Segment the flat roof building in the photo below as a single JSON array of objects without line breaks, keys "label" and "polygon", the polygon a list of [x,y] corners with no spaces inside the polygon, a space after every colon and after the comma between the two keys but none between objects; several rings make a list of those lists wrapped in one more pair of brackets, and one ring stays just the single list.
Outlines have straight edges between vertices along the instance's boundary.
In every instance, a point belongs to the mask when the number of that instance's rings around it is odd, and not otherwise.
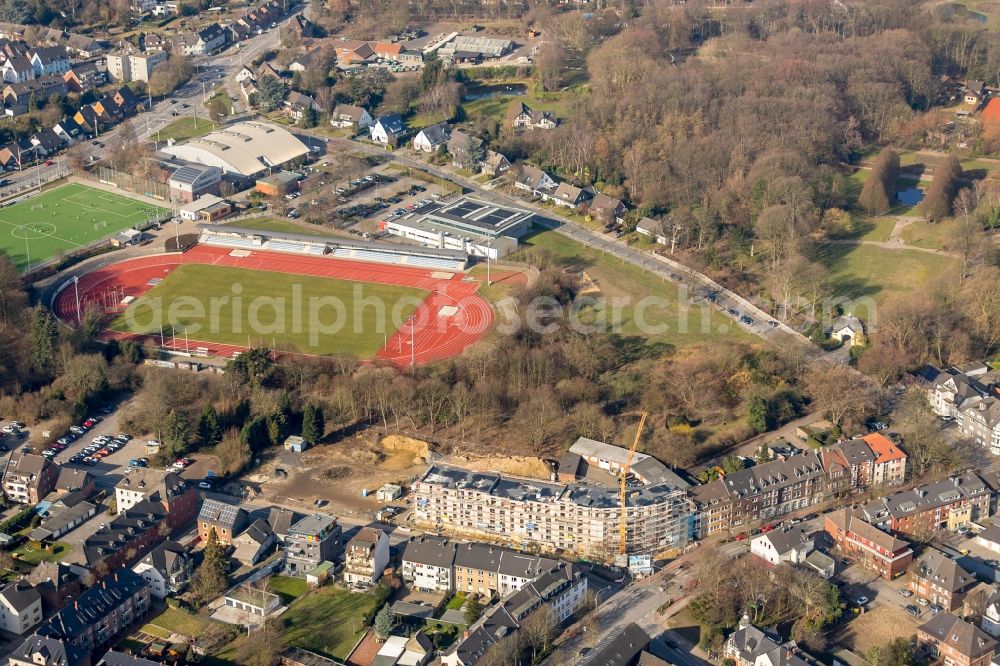
[{"label": "flat roof building", "polygon": [[218,167],[226,173],[244,177],[255,177],[307,156],[310,149],[290,132],[274,124],[256,121],[245,121],[209,133],[181,144],[171,144],[161,150],[167,154],[192,163]]},{"label": "flat roof building", "polygon": [[419,207],[407,214],[384,222],[381,226],[389,233],[416,241],[433,247],[463,251],[475,256],[488,256],[493,259],[498,259],[516,250],[518,239],[529,232],[535,214],[527,210],[495,204],[471,197],[462,196],[457,198],[432,202]]}]

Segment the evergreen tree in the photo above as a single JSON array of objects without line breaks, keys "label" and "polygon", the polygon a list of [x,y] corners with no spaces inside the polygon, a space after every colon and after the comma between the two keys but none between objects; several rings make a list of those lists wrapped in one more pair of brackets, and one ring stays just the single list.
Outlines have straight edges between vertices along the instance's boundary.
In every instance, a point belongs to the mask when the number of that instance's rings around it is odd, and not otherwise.
[{"label": "evergreen tree", "polygon": [[211,446],[218,443],[222,440],[223,431],[219,417],[213,405],[209,402],[203,409],[198,426],[198,438],[202,446]]},{"label": "evergreen tree", "polygon": [[223,546],[219,541],[215,528],[211,529],[204,549],[202,562],[196,571],[192,579],[191,588],[195,597],[202,601],[210,600],[224,592],[228,585],[228,578],[229,562]]},{"label": "evergreen tree", "polygon": [[299,121],[299,126],[305,128],[313,128],[317,126],[319,117],[317,110],[310,105],[304,111]]},{"label": "evergreen tree", "polygon": [[747,416],[749,425],[758,433],[765,432],[768,428],[768,407],[766,401],[762,398],[758,396],[751,399],[748,405],[748,414]]},{"label": "evergreen tree", "polygon": [[482,615],[483,607],[477,595],[467,600],[465,605],[464,618],[467,625],[473,624]]},{"label": "evergreen tree", "polygon": [[191,428],[187,418],[183,413],[180,413],[175,410],[171,410],[167,415],[164,421],[163,428],[163,438],[166,445],[166,452],[168,456],[172,457],[181,455],[186,452],[191,434]]},{"label": "evergreen tree", "polygon": [[36,307],[32,319],[31,338],[32,360],[35,369],[41,372],[50,372],[54,363],[58,337],[58,329],[54,317],[44,307]]},{"label": "evergreen tree", "polygon": [[325,425],[323,413],[320,407],[314,404],[307,404],[303,413],[302,436],[306,441],[312,444],[318,443],[323,437]]},{"label": "evergreen tree", "polygon": [[376,635],[379,640],[384,641],[391,636],[396,624],[394,615],[390,609],[388,604],[384,604],[375,617],[374,628]]},{"label": "evergreen tree", "polygon": [[936,168],[933,175],[933,180],[927,191],[926,195],[920,206],[920,211],[927,222],[936,222],[951,214],[953,201],[958,191],[963,170],[957,158],[953,156],[947,156]]}]

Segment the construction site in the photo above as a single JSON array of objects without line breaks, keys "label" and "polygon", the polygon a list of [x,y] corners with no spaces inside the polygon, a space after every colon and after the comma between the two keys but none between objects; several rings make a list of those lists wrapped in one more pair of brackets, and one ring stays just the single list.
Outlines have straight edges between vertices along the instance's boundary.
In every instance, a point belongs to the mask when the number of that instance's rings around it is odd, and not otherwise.
[{"label": "construction site", "polygon": [[417,525],[462,536],[499,541],[516,548],[578,557],[627,566],[636,574],[649,573],[652,561],[677,551],[687,543],[692,509],[687,491],[690,484],[653,457],[634,453],[642,428],[641,422],[633,446],[627,449],[581,437],[552,470],[550,482],[435,463],[413,484],[413,522]]}]

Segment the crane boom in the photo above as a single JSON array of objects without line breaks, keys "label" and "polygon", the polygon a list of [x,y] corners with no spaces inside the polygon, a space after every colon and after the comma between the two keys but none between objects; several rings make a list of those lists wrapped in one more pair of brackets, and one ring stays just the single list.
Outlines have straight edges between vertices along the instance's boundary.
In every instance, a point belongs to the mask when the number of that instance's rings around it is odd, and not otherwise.
[{"label": "crane boom", "polygon": [[632,444],[629,450],[625,465],[621,471],[620,478],[620,506],[621,510],[620,523],[620,534],[619,555],[625,555],[627,550],[626,507],[626,489],[627,477],[631,469],[631,464],[638,444],[640,440],[648,412],[643,412]]}]

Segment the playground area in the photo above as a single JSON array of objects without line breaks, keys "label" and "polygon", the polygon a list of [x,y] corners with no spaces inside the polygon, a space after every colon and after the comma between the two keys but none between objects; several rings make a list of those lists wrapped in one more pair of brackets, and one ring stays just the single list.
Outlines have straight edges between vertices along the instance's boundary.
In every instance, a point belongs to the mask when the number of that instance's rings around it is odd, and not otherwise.
[{"label": "playground area", "polygon": [[126,229],[144,225],[168,214],[167,210],[147,203],[92,187],[73,183],[24,198],[13,204],[0,209],[0,250],[6,251],[20,271],[62,253],[81,248]]}]

